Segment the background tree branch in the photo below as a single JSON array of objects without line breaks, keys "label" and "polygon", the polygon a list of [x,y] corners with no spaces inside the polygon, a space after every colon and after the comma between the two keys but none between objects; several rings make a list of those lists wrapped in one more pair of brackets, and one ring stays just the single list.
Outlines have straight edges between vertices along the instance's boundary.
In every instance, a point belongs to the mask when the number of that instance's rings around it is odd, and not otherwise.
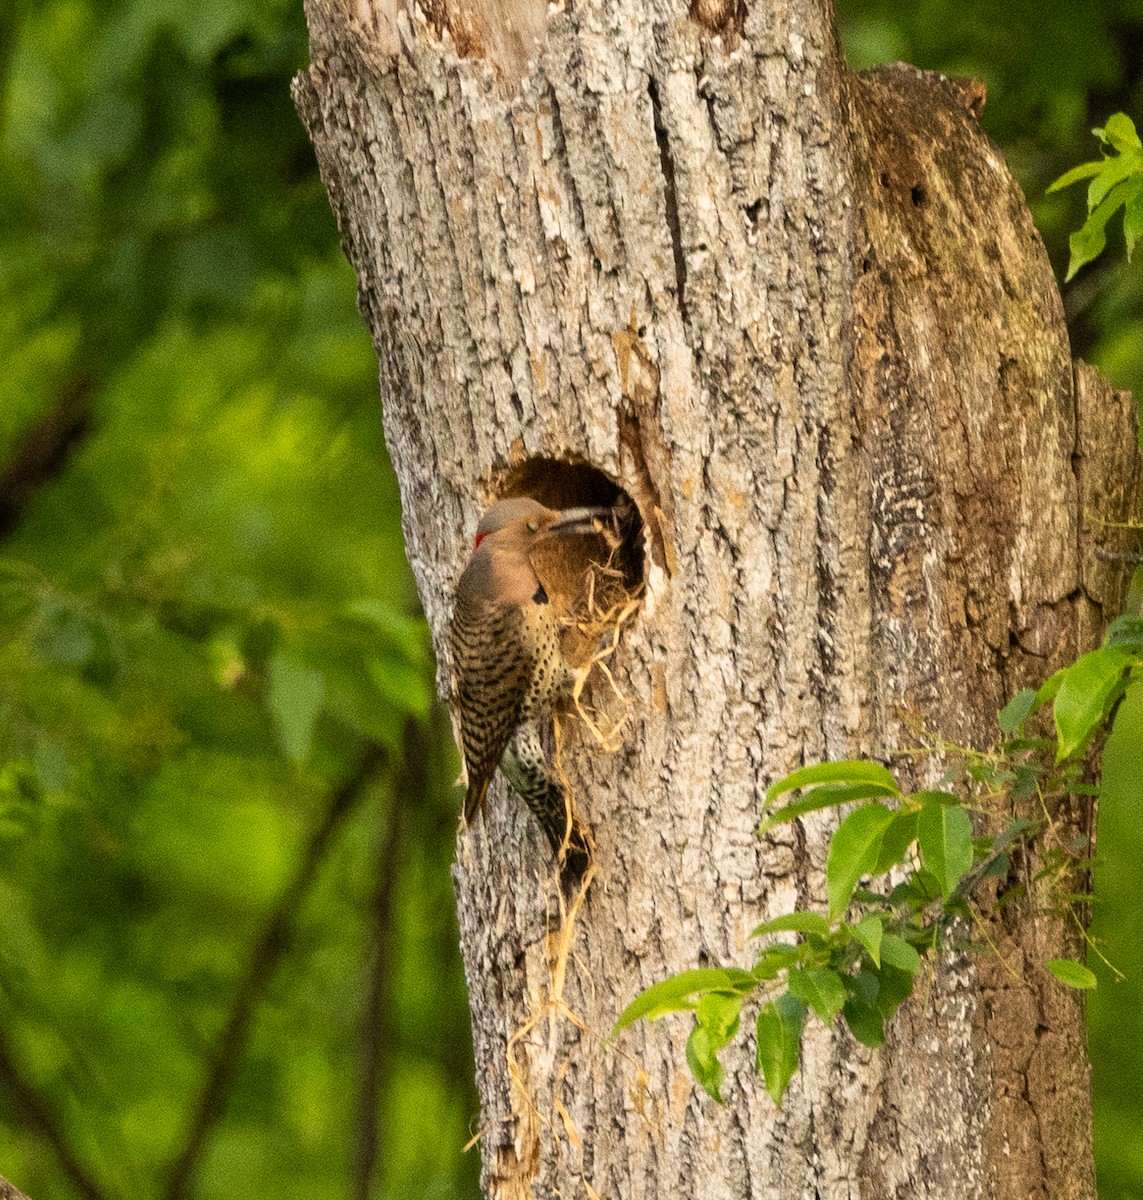
[{"label": "background tree branch", "polygon": [[[0,1084],[7,1093],[22,1124],[41,1138],[52,1149],[65,1175],[78,1194],[86,1200],[109,1200],[113,1193],[106,1191],[77,1157],[71,1135],[59,1120],[48,1101],[19,1069],[11,1046],[4,1032],[0,1029]],[[14,1200],[20,1200],[22,1194],[4,1181],[0,1179],[0,1193],[8,1186]]]},{"label": "background tree branch", "polygon": [[236,995],[231,1012],[212,1052],[210,1065],[199,1092],[182,1148],[172,1165],[165,1194],[169,1200],[179,1200],[189,1194],[192,1178],[211,1134],[223,1114],[259,1002],[276,969],[290,948],[291,932],[299,910],[336,835],[358,799],[387,763],[387,754],[380,746],[372,746],[366,751],[352,775],[337,789],[321,822],[316,827],[302,853],[295,876],[282,894],[252,952],[246,975]]}]

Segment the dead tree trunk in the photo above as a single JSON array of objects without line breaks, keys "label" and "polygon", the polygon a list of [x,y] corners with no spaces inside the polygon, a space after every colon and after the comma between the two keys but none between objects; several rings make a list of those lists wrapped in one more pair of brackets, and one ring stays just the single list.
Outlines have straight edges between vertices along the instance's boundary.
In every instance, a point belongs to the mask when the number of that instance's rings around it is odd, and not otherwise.
[{"label": "dead tree trunk", "polygon": [[476,1046],[487,1195],[640,1198],[1093,1197],[1083,1006],[1036,968],[1066,940],[1059,923],[1029,916],[1013,926],[1006,956],[1024,965],[1024,980],[975,958],[946,961],[929,993],[905,1006],[883,1051],[808,1026],[801,1072],[779,1113],[752,1073],[746,1041],[730,1054],[722,1108],[694,1089],[684,1064],[685,1025],[668,1021],[602,1045],[616,1015],[642,986],[707,960],[750,965],[746,933],[764,917],[821,900],[824,822],[755,837],[766,783],[805,762],[889,754],[923,727],[966,745],[989,745],[1003,701],[1091,644],[1119,585],[1112,568],[1093,559],[1084,512],[1123,513],[1134,451],[1127,402],[1070,357],[1058,290],[1018,186],[977,125],[983,89],[900,66],[855,76],[843,65],[828,0],[618,0],[423,1],[411,18],[390,0],[307,0],[313,63],[296,85],[378,352],[387,443],[401,482],[409,554],[442,663],[449,598],[482,506],[508,490],[567,505],[614,481],[636,501],[646,531],[645,601],[611,667],[630,709],[618,752],[602,753],[580,726],[564,724],[561,759],[597,845],[598,876],[562,941],[547,846],[525,810],[495,790],[483,825],[459,837],[456,879]]}]

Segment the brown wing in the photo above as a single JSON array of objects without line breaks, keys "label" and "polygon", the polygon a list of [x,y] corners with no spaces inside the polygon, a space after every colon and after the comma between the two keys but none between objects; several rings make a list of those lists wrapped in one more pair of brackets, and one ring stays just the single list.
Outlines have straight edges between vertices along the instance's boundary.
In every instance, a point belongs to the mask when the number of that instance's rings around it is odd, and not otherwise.
[{"label": "brown wing", "polygon": [[468,788],[465,804],[465,821],[470,823],[479,811],[491,780],[519,719],[536,668],[535,656],[524,635],[524,618],[518,606],[482,602],[467,604],[458,598],[452,621],[451,632],[463,753],[468,777]]}]

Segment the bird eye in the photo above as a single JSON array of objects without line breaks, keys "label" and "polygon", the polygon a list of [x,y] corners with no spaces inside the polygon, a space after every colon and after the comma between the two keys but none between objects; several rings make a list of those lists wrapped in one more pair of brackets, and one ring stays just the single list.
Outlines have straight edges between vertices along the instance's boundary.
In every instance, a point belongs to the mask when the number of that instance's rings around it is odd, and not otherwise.
[{"label": "bird eye", "polygon": [[527,523],[527,527],[530,532],[534,533],[538,531],[538,523],[534,521],[530,521]]}]

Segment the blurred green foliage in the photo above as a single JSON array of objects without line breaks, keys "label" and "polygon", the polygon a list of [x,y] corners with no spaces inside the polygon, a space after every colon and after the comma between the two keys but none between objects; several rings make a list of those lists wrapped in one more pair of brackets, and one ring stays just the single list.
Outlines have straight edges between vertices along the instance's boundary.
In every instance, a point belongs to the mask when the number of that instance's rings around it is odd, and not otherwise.
[{"label": "blurred green foliage", "polygon": [[[9,0],[0,19],[0,714],[0,1170],[40,1200],[78,1196],[475,1196],[476,1154],[461,1155],[476,1113],[449,872],[456,815],[452,750],[433,702],[428,642],[402,558],[397,490],[381,444],[375,362],[308,144],[288,99],[289,76],[307,60],[298,0]],[[1043,193],[1048,181],[1089,154],[1089,129],[1113,111],[1143,112],[1143,0],[1060,3],[840,0],[842,34],[856,66],[896,57],[989,82],[984,122],[1020,176],[1060,274],[1083,199]],[[1092,1009],[1104,1200],[1143,1193],[1143,1105],[1123,1052],[1143,1013],[1143,949],[1131,943],[1143,893],[1135,821],[1103,829],[1111,885],[1097,915],[1128,985],[1101,988]],[[1129,270],[1109,259],[1082,272],[1066,295],[1077,350],[1101,363],[1117,383],[1143,393],[1142,255]],[[1138,807],[1140,765],[1127,748],[1108,748],[1109,787]]]},{"label": "blurred green foliage", "polygon": [[[0,1169],[33,1195],[357,1196],[474,1196],[477,1156],[461,1154],[476,1112],[449,871],[456,806],[452,754],[427,749],[432,695],[431,653],[403,559],[397,488],[382,447],[374,354],[354,307],[354,286],[287,83],[307,55],[300,3],[50,0],[9,9],[0,48],[0,526],[0,1142]],[[202,1094],[220,1055],[234,1071],[211,1099]]]}]

